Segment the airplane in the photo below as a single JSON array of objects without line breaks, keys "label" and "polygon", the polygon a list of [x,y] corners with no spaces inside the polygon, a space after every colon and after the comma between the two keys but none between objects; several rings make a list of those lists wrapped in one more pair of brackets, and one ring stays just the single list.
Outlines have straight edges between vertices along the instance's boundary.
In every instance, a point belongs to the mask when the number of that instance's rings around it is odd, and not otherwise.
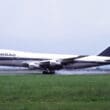
[{"label": "airplane", "polygon": [[0,49],[0,66],[7,66],[20,67],[24,67],[33,70],[41,70],[43,74],[54,74],[56,70],[60,70],[70,66],[72,66],[73,69],[78,69],[92,67],[100,66],[105,65],[109,65],[110,63],[110,47],[109,47],[106,49],[98,55],[94,56],[84,55],[72,55],[56,54],[51,54],[35,53],[19,51],[10,50]]}]

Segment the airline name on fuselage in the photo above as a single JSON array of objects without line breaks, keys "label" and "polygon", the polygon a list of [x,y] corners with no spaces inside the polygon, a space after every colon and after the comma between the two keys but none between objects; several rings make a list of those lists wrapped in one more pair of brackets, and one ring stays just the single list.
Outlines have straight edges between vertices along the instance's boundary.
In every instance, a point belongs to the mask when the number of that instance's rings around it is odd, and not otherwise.
[{"label": "airline name on fuselage", "polygon": [[10,56],[13,57],[17,55],[13,53],[12,53],[0,53],[0,56]]}]

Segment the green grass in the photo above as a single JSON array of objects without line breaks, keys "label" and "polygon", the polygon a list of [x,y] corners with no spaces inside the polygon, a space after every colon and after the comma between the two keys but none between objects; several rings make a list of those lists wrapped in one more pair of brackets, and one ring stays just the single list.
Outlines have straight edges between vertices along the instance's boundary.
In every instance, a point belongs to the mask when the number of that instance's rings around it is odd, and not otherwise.
[{"label": "green grass", "polygon": [[0,110],[108,110],[110,107],[110,75],[72,75],[68,76],[48,75],[21,75],[15,76],[17,75],[14,75],[10,76],[0,76]]}]

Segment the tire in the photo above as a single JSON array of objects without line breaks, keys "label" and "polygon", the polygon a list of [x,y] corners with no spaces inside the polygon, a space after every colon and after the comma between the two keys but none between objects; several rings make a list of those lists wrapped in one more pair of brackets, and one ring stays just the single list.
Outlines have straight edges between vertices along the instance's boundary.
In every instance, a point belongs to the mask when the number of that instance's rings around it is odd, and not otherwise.
[{"label": "tire", "polygon": [[44,69],[43,74],[55,74],[55,71],[51,70],[47,71],[45,70]]}]

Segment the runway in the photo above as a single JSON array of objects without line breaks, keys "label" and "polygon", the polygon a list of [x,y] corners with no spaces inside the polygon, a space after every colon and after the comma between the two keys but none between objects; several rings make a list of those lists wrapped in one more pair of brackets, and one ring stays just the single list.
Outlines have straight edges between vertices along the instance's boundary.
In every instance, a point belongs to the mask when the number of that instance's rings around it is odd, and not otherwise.
[{"label": "runway", "polygon": [[69,71],[65,71],[61,70],[63,71],[59,71],[55,74],[62,75],[91,75],[98,74],[96,75],[106,74],[110,74],[110,70],[96,70],[90,69],[92,70],[79,70]]},{"label": "runway", "polygon": [[[110,74],[110,69],[82,69],[84,70],[80,69],[82,70],[67,70],[69,71],[65,70],[56,71],[55,75],[91,75],[98,74],[96,75],[105,74]],[[40,75],[43,73],[41,71],[31,70],[26,69],[22,68],[23,69],[19,68],[0,68],[0,75],[33,75],[31,74],[36,75]]]}]

